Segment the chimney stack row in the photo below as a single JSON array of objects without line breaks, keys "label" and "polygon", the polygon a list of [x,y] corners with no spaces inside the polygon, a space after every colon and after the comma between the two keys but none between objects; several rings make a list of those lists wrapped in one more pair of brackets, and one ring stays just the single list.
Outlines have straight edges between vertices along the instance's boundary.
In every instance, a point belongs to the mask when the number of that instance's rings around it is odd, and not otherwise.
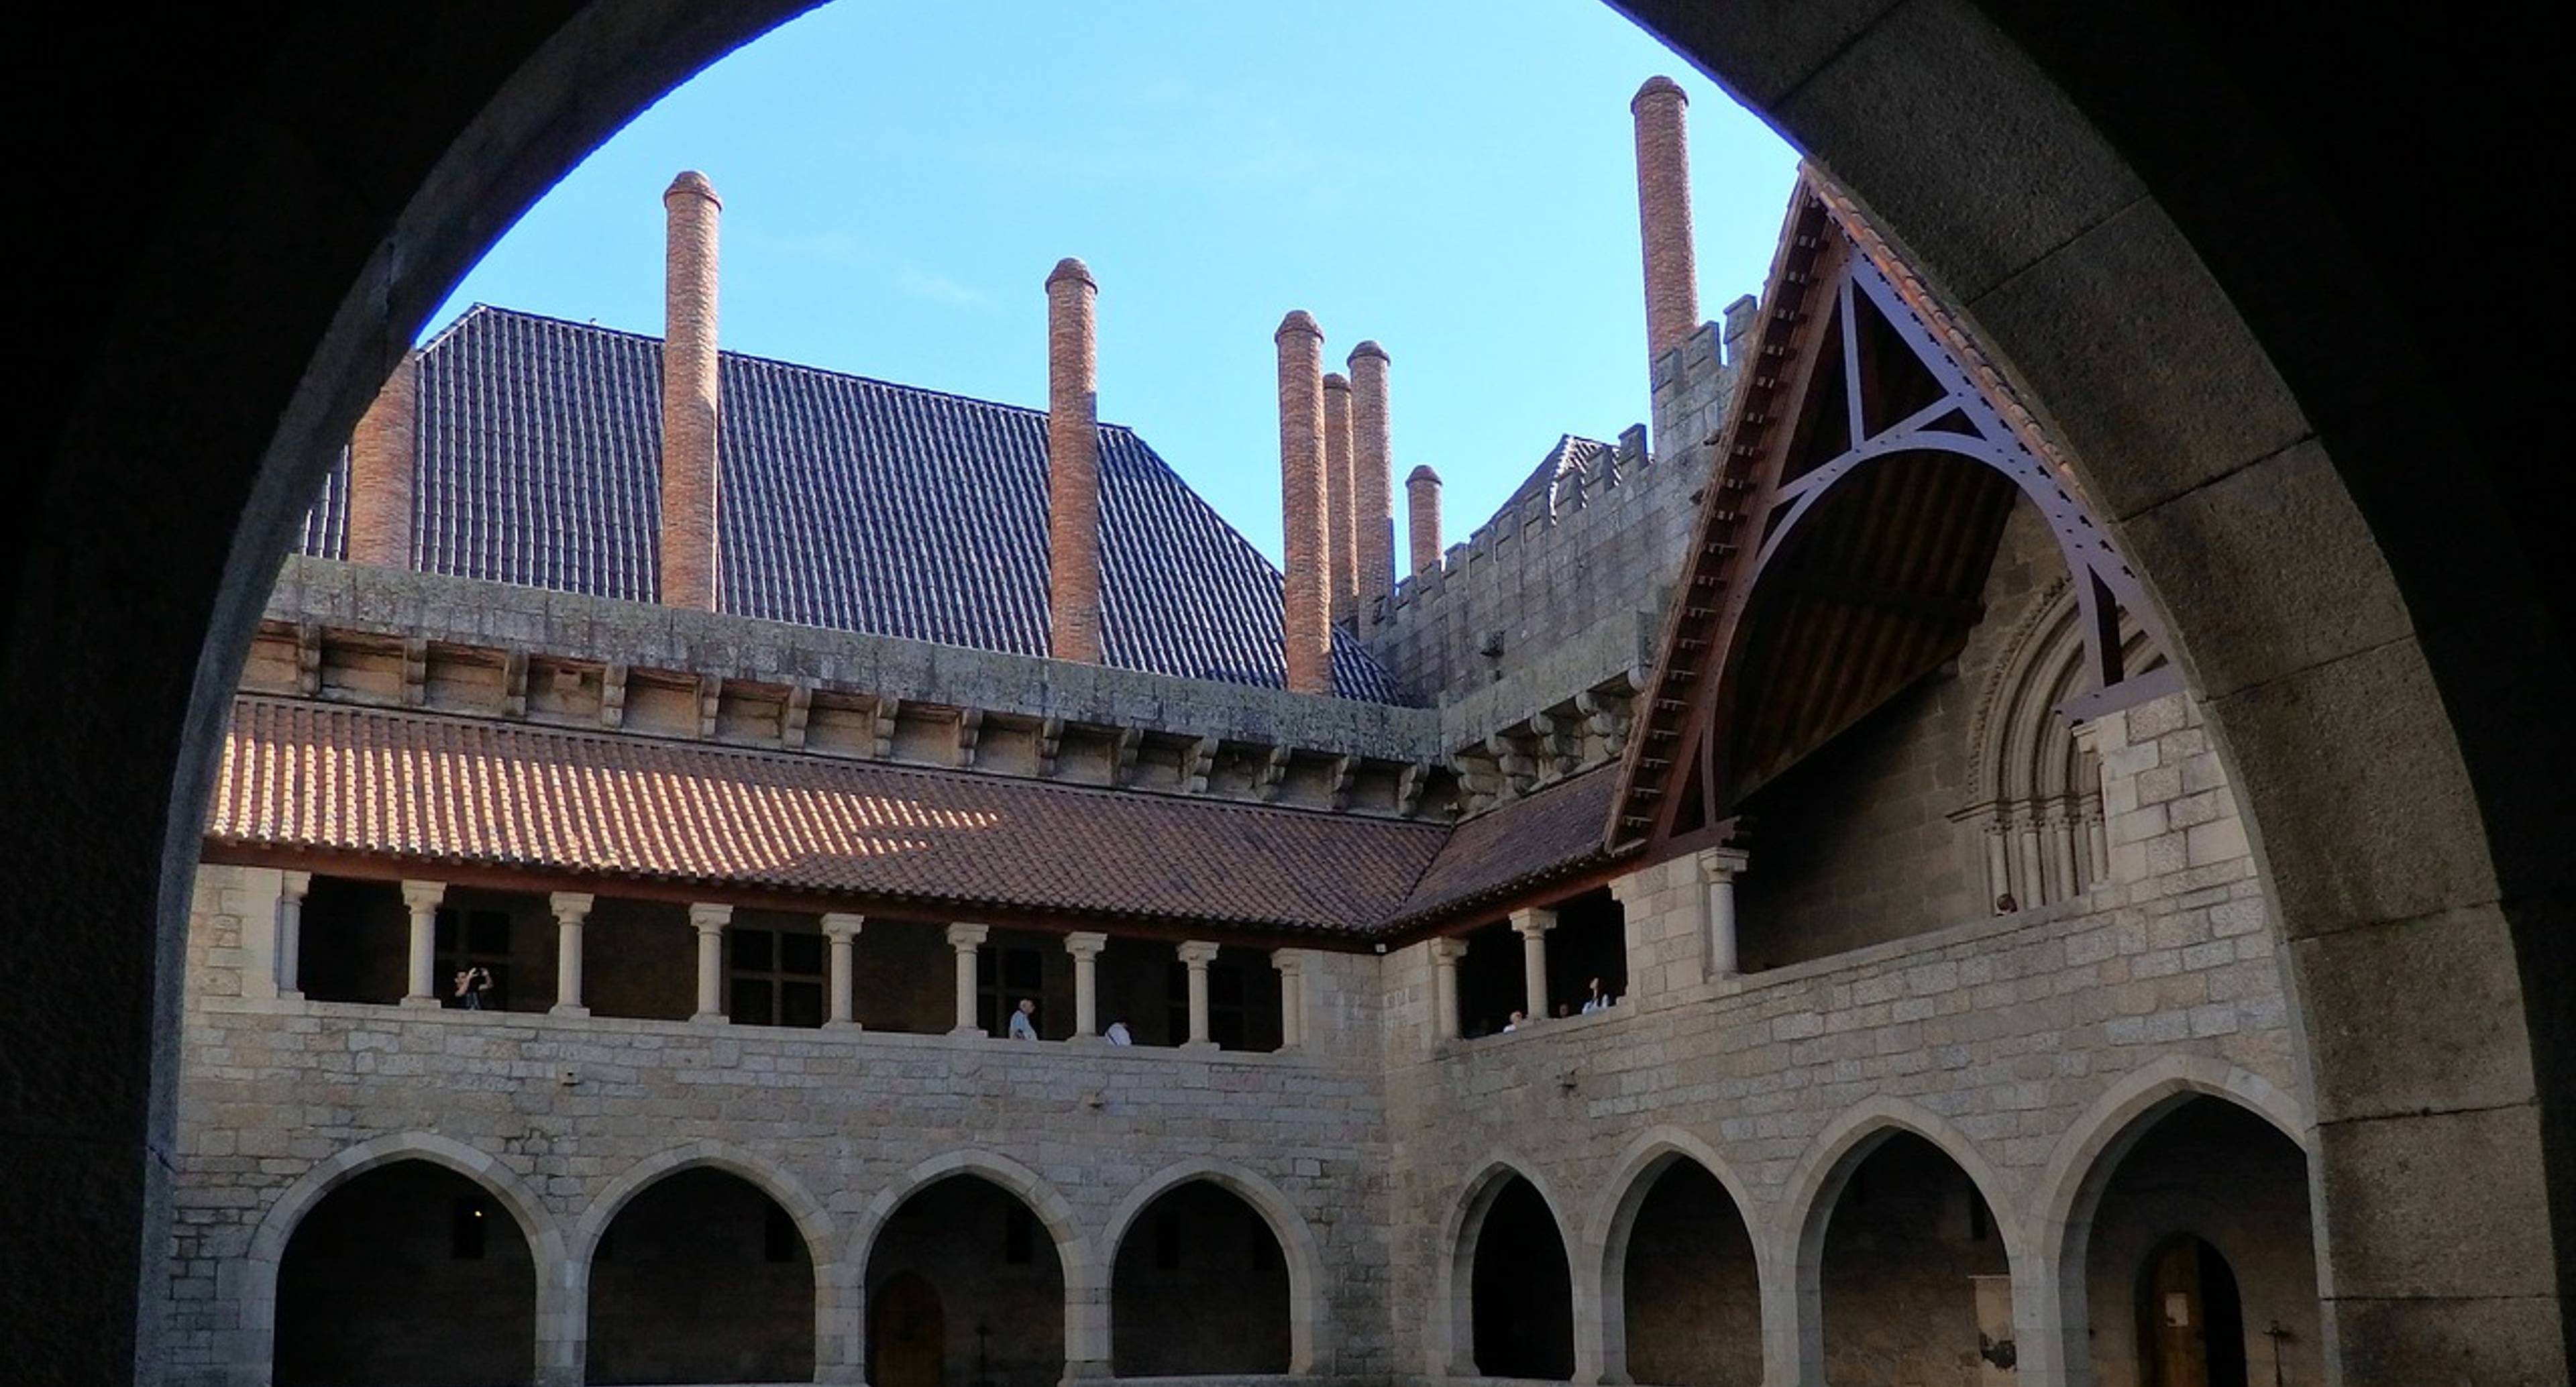
[{"label": "chimney stack row", "polygon": [[404,569],[412,563],[412,524],[419,352],[406,352],[357,424],[350,443],[346,557],[350,563]]},{"label": "chimney stack row", "polygon": [[1442,482],[1437,473],[1426,464],[1415,468],[1408,476],[1407,483],[1409,545],[1412,576],[1419,577],[1438,568],[1442,554],[1440,502]]},{"label": "chimney stack row", "polygon": [[1646,80],[1632,100],[1650,361],[1681,344],[1698,325],[1695,259],[1691,221],[1686,128],[1687,95],[1672,79],[1659,75]]},{"label": "chimney stack row", "polygon": [[1322,333],[1312,317],[1303,310],[1290,311],[1276,332],[1285,561],[1283,626],[1285,683],[1290,692],[1324,694],[1334,691],[1331,673],[1323,397],[1321,374]]},{"label": "chimney stack row", "polygon": [[1095,664],[1102,660],[1099,522],[1100,514],[1095,323],[1096,283],[1081,260],[1066,257],[1047,278],[1049,374],[1048,445],[1048,503],[1049,651],[1053,658]]},{"label": "chimney stack row", "polygon": [[661,503],[659,550],[660,601],[666,605],[712,611],[717,607],[718,473],[717,221],[721,203],[709,181],[697,171],[684,171],[666,189],[666,323],[663,348]]},{"label": "chimney stack row", "polygon": [[1352,383],[1340,373],[1327,372],[1322,376],[1324,419],[1326,506],[1325,563],[1331,620],[1337,625],[1350,615],[1356,590],[1356,572],[1353,533]]},{"label": "chimney stack row", "polygon": [[1360,625],[1373,623],[1382,601],[1391,594],[1393,581],[1390,494],[1391,466],[1388,403],[1388,355],[1375,341],[1362,341],[1347,358],[1351,384],[1352,462],[1352,527]]}]

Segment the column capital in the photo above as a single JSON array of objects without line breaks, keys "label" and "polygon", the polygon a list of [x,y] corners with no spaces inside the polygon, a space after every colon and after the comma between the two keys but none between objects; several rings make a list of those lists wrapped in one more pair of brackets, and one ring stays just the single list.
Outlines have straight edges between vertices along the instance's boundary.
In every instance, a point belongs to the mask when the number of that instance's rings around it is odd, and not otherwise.
[{"label": "column capital", "polygon": [[1284,974],[1302,974],[1308,965],[1308,956],[1304,950],[1279,949],[1271,952],[1272,965],[1278,971]]},{"label": "column capital", "polygon": [[281,872],[281,893],[284,898],[299,901],[309,893],[314,874],[308,871],[288,870]]},{"label": "column capital", "polygon": [[1749,868],[1749,854],[1741,849],[1716,847],[1703,850],[1694,856],[1700,880],[1711,884],[1729,882]]},{"label": "column capital", "polygon": [[1435,964],[1453,964],[1467,952],[1467,940],[1454,937],[1439,937],[1427,941],[1428,955]]},{"label": "column capital", "polygon": [[691,925],[701,933],[721,932],[729,923],[734,908],[728,904],[694,903],[689,906],[688,914]]},{"label": "column capital", "polygon": [[827,937],[836,941],[854,939],[862,932],[865,918],[862,914],[838,912],[827,912],[822,915],[820,921],[821,930]]},{"label": "column capital", "polygon": [[1104,932],[1074,932],[1064,936],[1064,948],[1068,954],[1078,959],[1095,959],[1105,947],[1108,937]]},{"label": "column capital", "polygon": [[1510,916],[1511,926],[1515,932],[1527,937],[1545,933],[1555,927],[1558,917],[1555,909],[1543,908],[1524,908],[1512,912]]},{"label": "column capital", "polygon": [[965,950],[980,947],[988,939],[990,927],[984,924],[959,922],[948,925],[944,936],[952,949]]},{"label": "column capital", "polygon": [[443,902],[446,884],[442,882],[406,880],[401,883],[401,895],[408,909],[416,912],[435,908]]},{"label": "column capital", "polygon": [[1205,967],[1216,958],[1219,948],[1217,942],[1193,940],[1180,943],[1176,951],[1180,961],[1191,967]]},{"label": "column capital", "polygon": [[559,923],[578,924],[584,921],[595,905],[596,897],[592,893],[558,892],[549,895],[549,907],[552,914]]}]

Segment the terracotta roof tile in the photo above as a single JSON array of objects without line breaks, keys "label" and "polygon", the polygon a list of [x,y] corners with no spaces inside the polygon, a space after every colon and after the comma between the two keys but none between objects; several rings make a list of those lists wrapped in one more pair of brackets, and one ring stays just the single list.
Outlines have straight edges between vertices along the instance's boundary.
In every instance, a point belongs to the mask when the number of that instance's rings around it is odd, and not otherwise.
[{"label": "terracotta roof tile", "polygon": [[[1443,827],[608,734],[246,696],[236,701],[206,831],[210,844],[398,857],[416,862],[538,868],[643,880],[691,882],[1295,930],[1367,932],[1397,913],[1450,833]],[[1511,849],[1522,862],[1538,860],[1535,844]],[[1471,883],[1476,870],[1463,862],[1451,874]]]},{"label": "terracotta roof tile", "polygon": [[1619,781],[1616,763],[1595,768],[1464,822],[1455,829],[1403,903],[1396,923],[1404,923],[1456,908],[1608,858],[1600,829]]}]

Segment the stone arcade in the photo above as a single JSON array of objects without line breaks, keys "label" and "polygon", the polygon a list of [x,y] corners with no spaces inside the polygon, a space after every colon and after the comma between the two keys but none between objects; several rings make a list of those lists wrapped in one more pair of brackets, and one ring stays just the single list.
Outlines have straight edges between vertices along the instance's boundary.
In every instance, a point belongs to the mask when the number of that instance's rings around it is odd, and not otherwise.
[{"label": "stone arcade", "polygon": [[[1005,1383],[1148,1376],[1913,1384],[2322,1382],[2303,1085],[2265,893],[2199,707],[2054,442],[1856,205],[1816,174],[1801,179],[1764,294],[1704,323],[1692,298],[1681,92],[1658,78],[1635,100],[1654,418],[1611,443],[1567,435],[1487,524],[1442,550],[1436,474],[1409,474],[1410,576],[1394,575],[1389,351],[1365,341],[1326,376],[1321,326],[1292,312],[1278,332],[1286,573],[1269,568],[1131,432],[1093,417],[1092,276],[1070,259],[1049,275],[1051,406],[1044,414],[719,353],[715,344],[716,190],[692,173],[670,187],[672,315],[662,342],[477,307],[394,373],[277,582],[233,708],[192,913],[167,1347],[179,1381]],[[1021,1000],[1035,1000],[1038,1044],[1001,1039]]]}]

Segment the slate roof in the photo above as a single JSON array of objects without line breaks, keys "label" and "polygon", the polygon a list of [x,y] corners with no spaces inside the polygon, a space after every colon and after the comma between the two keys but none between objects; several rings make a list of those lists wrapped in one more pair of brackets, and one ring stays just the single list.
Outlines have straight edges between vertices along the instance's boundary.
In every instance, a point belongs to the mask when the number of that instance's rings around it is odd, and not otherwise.
[{"label": "slate roof", "polygon": [[[1045,413],[727,352],[720,357],[720,603],[735,614],[1020,654],[1046,653]],[[653,338],[477,304],[425,346],[420,366],[414,566],[427,571],[643,601],[656,599],[661,341]],[[1281,575],[1129,428],[1101,426],[1104,641],[1107,664],[1177,676],[1274,687],[1283,685]],[[346,457],[307,516],[300,550],[318,557],[345,555]],[[1335,642],[1336,690],[1346,697],[1396,703],[1396,685],[1357,641]]]},{"label": "slate roof", "polygon": [[1444,826],[1070,786],[999,777],[390,710],[244,696],[235,701],[207,826],[208,850],[278,848],[500,869],[527,868],[637,881],[733,886],[970,907],[979,905],[1296,931],[1361,932],[1392,915],[1450,833]]}]

